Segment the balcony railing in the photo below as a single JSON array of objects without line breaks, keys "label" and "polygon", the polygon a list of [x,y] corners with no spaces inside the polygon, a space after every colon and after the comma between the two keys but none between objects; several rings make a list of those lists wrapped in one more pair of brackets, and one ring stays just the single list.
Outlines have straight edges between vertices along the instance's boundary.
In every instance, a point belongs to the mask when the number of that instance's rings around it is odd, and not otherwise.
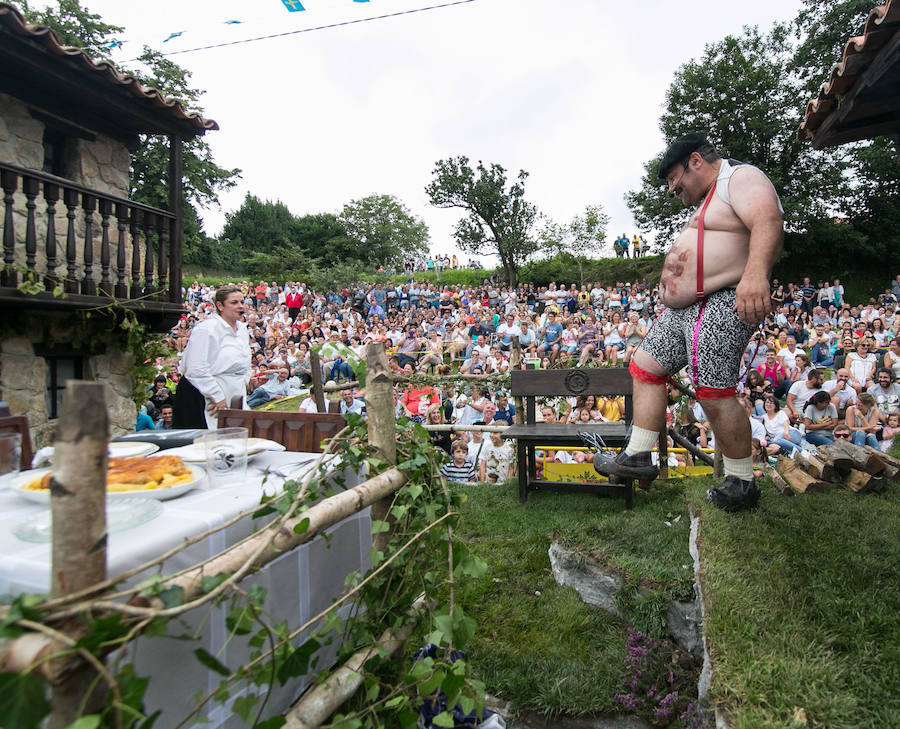
[{"label": "balcony railing", "polygon": [[24,283],[37,284],[49,293],[63,291],[70,304],[85,306],[114,299],[126,306],[161,311],[181,307],[181,244],[176,217],[173,213],[78,185],[66,179],[0,162],[0,185],[3,191],[3,267],[0,273],[0,290],[7,293]]}]

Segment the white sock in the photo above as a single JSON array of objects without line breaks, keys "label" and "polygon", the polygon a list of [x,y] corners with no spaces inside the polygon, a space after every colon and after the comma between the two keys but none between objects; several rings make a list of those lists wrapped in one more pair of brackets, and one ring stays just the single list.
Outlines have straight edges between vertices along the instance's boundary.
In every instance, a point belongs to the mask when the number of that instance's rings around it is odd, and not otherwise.
[{"label": "white sock", "polygon": [[632,428],[629,441],[625,449],[626,456],[631,456],[637,454],[651,451],[658,441],[659,437],[659,433],[654,431],[647,430],[635,425]]},{"label": "white sock", "polygon": [[738,459],[732,459],[723,455],[723,467],[725,476],[735,476],[743,480],[750,480],[754,477],[752,466],[752,456]]}]

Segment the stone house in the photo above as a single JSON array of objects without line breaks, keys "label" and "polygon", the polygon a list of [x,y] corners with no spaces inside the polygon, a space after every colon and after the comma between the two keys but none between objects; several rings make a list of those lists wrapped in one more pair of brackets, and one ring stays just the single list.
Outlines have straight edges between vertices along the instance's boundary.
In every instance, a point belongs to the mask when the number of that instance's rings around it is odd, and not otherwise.
[{"label": "stone house", "polygon": [[[134,311],[139,321],[159,332],[169,328],[183,312],[181,270],[182,218],[182,142],[219,127],[115,69],[109,62],[95,62],[79,48],[65,47],[48,27],[27,24],[17,9],[0,1],[0,172],[3,266],[0,275],[0,399],[8,403],[12,415],[27,415],[35,448],[48,443],[66,380],[74,378],[105,382],[107,404],[115,434],[133,430],[137,413],[132,399],[134,355],[124,350],[116,330],[124,310]],[[147,134],[166,137],[169,150],[169,207],[165,211],[128,200],[130,154]]]}]

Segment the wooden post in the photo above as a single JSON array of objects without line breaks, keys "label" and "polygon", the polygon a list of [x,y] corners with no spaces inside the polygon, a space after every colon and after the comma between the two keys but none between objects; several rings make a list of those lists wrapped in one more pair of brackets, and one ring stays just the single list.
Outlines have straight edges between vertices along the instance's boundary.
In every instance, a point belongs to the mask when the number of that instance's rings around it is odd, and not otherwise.
[{"label": "wooden post", "polygon": [[[372,343],[367,346],[367,368],[365,397],[368,427],[368,443],[377,450],[384,461],[392,466],[396,464],[396,421],[393,395],[394,387],[383,343]],[[387,521],[393,496],[389,496],[372,505],[371,514],[372,521]],[[373,546],[382,553],[386,548],[388,532],[378,532],[373,539]],[[375,473],[368,473],[366,477],[371,478]]]},{"label": "wooden post", "polygon": [[[515,370],[520,369],[522,358],[520,338],[516,335],[512,337],[512,348],[510,362],[510,369]],[[515,410],[514,419],[514,423],[518,425],[524,424],[524,404],[522,396],[515,396],[513,400]]]},{"label": "wooden post", "polygon": [[724,475],[723,451],[717,441],[714,449],[713,470],[713,475],[717,478],[722,478]]},{"label": "wooden post", "polygon": [[[82,590],[106,579],[107,532],[106,527],[106,480],[109,421],[105,403],[104,386],[100,383],[70,380],[66,384],[55,445],[54,468],[50,483],[50,499],[52,523],[51,570],[51,599]],[[51,687],[52,712],[49,723],[50,729],[66,727],[77,719],[85,696],[97,679],[95,670],[85,667],[75,672],[61,684]],[[85,713],[91,713],[92,703],[89,699]]]},{"label": "wooden post", "polygon": [[323,378],[321,366],[321,361],[317,351],[310,350],[310,369],[312,380],[312,385],[313,395],[318,413],[326,413],[327,411],[323,387]]},{"label": "wooden post", "polygon": [[658,455],[659,479],[668,479],[668,430],[665,422],[658,433]]},{"label": "wooden post", "polygon": [[170,303],[181,304],[182,270],[182,252],[184,201],[183,180],[183,144],[180,135],[172,133],[169,137],[169,167],[168,171],[169,195],[169,209],[174,215],[170,222],[169,239],[169,286],[168,299]]}]

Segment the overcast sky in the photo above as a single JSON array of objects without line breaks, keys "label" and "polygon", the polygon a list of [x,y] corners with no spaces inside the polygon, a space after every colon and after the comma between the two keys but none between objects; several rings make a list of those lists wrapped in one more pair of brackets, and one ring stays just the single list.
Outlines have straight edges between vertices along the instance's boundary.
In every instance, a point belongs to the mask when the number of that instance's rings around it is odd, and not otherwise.
[{"label": "overcast sky", "polygon": [[[215,119],[222,129],[206,135],[219,165],[243,169],[238,187],[222,196],[221,207],[202,212],[209,235],[220,233],[226,213],[239,207],[246,193],[285,203],[294,214],[338,212],[346,201],[372,194],[394,194],[429,225],[433,253],[454,252],[452,231],[460,212],[430,207],[424,192],[436,160],[457,155],[503,164],[512,177],[521,167],[530,173],[525,195],[545,214],[563,223],[590,204],[600,203],[611,217],[610,235],[637,232],[622,195],[639,185],[643,164],[665,146],[657,125],[666,90],[678,66],[701,55],[705,45],[754,24],[766,29],[774,20],[793,18],[801,0],[700,0],[627,2],[620,0],[473,0],[468,3],[364,23],[171,56],[193,73],[192,84],[206,91],[202,101],[206,116]],[[81,0],[110,23],[124,26],[126,43],[114,58],[133,59],[143,43],[168,52],[441,4],[448,0],[302,0],[305,12],[288,13],[281,0]],[[179,30],[184,34],[165,43],[161,40]]]}]

